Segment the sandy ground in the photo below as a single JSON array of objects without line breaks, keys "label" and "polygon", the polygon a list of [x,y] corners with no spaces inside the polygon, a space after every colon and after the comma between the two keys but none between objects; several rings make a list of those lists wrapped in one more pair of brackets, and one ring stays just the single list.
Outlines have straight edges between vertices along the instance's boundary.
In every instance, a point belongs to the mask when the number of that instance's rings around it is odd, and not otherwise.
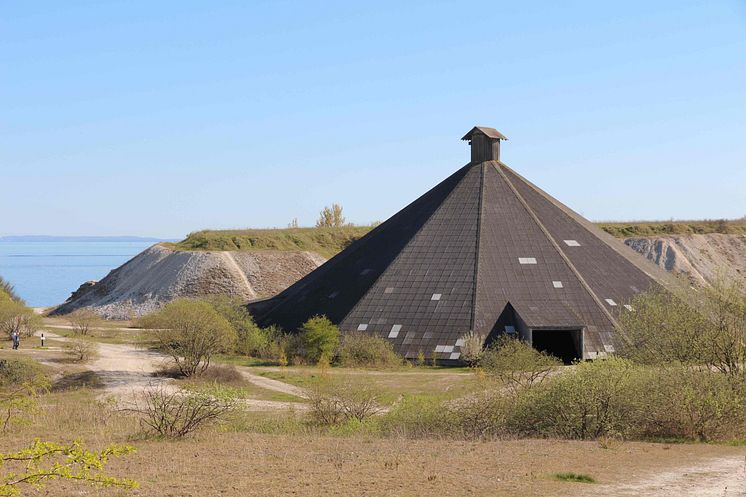
[{"label": "sandy ground", "polygon": [[630,475],[630,482],[593,486],[593,490],[578,495],[585,497],[600,495],[612,497],[646,496],[663,497],[746,497],[746,454],[736,454],[731,456],[710,458],[693,464],[685,464],[670,470],[662,471],[653,468]]},{"label": "sandy ground", "polygon": [[[154,375],[168,360],[167,356],[154,351],[128,344],[116,344],[98,343],[98,358],[84,366],[89,370],[95,373],[102,383],[104,391],[101,396],[112,395],[122,401],[129,401],[145,389],[153,387],[166,388],[175,388],[172,380]],[[237,368],[247,380],[259,387],[304,398],[306,395],[304,389],[277,380],[266,378],[253,374],[246,368]],[[246,399],[246,406],[251,410],[303,410],[305,405],[294,402],[287,402],[253,399]],[[50,339],[65,341],[67,338],[46,331],[45,336]]]}]

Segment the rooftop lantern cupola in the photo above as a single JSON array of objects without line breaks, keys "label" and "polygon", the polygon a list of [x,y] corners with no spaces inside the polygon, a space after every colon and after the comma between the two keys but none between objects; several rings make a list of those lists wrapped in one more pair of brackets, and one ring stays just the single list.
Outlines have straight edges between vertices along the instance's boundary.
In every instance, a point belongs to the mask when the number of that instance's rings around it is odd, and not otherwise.
[{"label": "rooftop lantern cupola", "polygon": [[471,162],[499,161],[500,157],[500,141],[508,139],[496,129],[487,127],[477,126],[469,131],[461,140],[468,140],[471,147]]}]

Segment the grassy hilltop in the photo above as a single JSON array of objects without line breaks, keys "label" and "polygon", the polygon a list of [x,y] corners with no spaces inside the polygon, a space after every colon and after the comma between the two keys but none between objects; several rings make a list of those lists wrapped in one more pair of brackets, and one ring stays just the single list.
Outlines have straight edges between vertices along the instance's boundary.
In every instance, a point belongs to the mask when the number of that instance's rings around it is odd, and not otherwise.
[{"label": "grassy hilltop", "polygon": [[718,233],[727,234],[746,234],[746,217],[735,220],[707,220],[653,221],[618,222],[600,222],[596,223],[601,229],[618,238],[675,235],[706,234]]},{"label": "grassy hilltop", "polygon": [[[314,252],[328,258],[334,255],[371,230],[372,226],[347,226],[336,228],[305,228],[222,230],[203,230],[191,233],[181,242],[164,244],[172,249],[186,251],[243,251],[266,250],[294,251],[299,250]],[[732,220],[657,221],[611,222],[601,222],[595,223],[602,229],[617,238],[719,233],[730,234],[746,234],[746,219]]]},{"label": "grassy hilltop", "polygon": [[348,226],[335,228],[297,228],[275,229],[215,230],[203,230],[189,234],[185,239],[177,243],[165,244],[169,247],[178,250],[253,251],[251,250],[311,251],[328,258],[334,255],[356,240],[360,238],[373,228],[369,226]]}]

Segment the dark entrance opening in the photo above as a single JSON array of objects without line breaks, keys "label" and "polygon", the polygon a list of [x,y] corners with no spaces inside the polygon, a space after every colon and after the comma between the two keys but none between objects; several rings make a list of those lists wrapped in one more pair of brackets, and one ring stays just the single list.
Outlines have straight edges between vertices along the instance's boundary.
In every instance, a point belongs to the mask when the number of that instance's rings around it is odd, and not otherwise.
[{"label": "dark entrance opening", "polygon": [[581,358],[580,349],[581,344],[580,335],[580,330],[532,330],[532,344],[535,349],[545,352],[554,356],[561,360],[566,364],[570,364],[574,361]]}]

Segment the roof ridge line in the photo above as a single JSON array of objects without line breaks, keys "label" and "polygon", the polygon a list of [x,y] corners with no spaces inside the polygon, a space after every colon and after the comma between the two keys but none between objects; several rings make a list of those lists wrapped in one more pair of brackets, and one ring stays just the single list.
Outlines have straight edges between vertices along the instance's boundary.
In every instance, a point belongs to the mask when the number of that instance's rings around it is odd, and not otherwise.
[{"label": "roof ridge line", "polygon": [[[362,302],[364,298],[377,283],[400,258],[405,250],[418,236],[431,219],[443,208],[443,206],[466,177],[468,174],[468,170],[458,181],[442,200],[437,207],[427,218],[410,238],[393,259],[389,263],[383,271],[368,285],[368,289],[363,293],[357,301],[340,321],[340,323],[353,313]],[[469,167],[473,163],[469,162],[462,169]]]},{"label": "roof ridge line", "polygon": [[560,246],[551,234],[546,228],[526,201],[520,194],[505,173],[499,166],[504,165],[498,161],[490,161],[496,163],[495,168],[514,194],[519,200],[536,224],[544,234],[569,268],[597,305],[610,321],[614,327],[618,327],[618,323],[614,317],[604,306],[600,299],[591,288],[580,273],[567,256],[562,250]]},{"label": "roof ridge line", "polygon": [[479,278],[479,266],[481,243],[481,229],[483,218],[483,210],[484,188],[486,170],[485,167],[484,162],[481,163],[479,199],[478,216],[475,249],[474,276],[471,312],[470,323],[470,330],[474,330],[477,310],[477,298]]}]

